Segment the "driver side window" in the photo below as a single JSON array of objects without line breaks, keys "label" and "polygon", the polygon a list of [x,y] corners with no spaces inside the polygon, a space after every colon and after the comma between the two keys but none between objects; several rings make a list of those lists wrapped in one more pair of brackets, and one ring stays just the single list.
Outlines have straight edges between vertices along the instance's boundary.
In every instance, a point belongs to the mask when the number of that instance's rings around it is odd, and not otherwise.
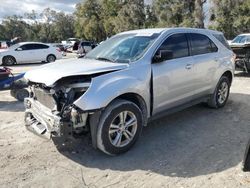
[{"label": "driver side window", "polygon": [[188,43],[187,39],[186,34],[182,33],[178,34],[176,34],[172,35],[166,39],[160,47],[157,52],[162,51],[167,52],[167,54],[168,54],[164,60],[169,60],[189,56],[189,52]]}]

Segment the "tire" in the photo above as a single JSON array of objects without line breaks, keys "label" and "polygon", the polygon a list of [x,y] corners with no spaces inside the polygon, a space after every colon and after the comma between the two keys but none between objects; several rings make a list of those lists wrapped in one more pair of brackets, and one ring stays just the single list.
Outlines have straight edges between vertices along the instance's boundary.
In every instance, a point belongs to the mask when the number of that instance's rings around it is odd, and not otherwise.
[{"label": "tire", "polygon": [[22,101],[23,102],[25,98],[29,97],[29,93],[27,89],[20,89],[16,90],[15,98],[19,101]]},{"label": "tire", "polygon": [[3,65],[7,66],[11,66],[15,64],[16,62],[15,58],[12,56],[5,56],[3,59]]},{"label": "tire", "polygon": [[231,85],[228,77],[224,76],[222,76],[219,81],[214,92],[210,98],[208,102],[208,106],[214,108],[220,108],[224,107],[228,99],[230,92],[230,87]]},{"label": "tire", "polygon": [[249,172],[250,170],[250,139],[247,144],[244,157],[242,165],[243,165],[243,171],[245,172]]},{"label": "tire", "polygon": [[[102,151],[107,154],[111,155],[115,155],[120,154],[126,152],[134,145],[141,133],[143,125],[143,117],[142,112],[139,107],[135,104],[129,101],[125,100],[115,100],[102,112],[98,126],[97,135],[96,140],[97,138],[97,147]],[[121,119],[121,115],[122,117],[126,116],[125,121],[127,123],[127,127]]]},{"label": "tire", "polygon": [[16,90],[10,90],[10,95],[15,98],[16,98]]},{"label": "tire", "polygon": [[48,55],[46,59],[48,63],[55,62],[56,58],[54,55]]}]

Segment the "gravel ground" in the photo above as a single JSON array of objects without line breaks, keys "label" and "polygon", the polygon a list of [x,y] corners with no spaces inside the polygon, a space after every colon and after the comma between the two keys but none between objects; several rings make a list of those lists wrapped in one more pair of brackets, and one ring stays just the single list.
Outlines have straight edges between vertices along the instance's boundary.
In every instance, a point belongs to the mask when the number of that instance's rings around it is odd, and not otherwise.
[{"label": "gravel ground", "polygon": [[62,146],[58,140],[49,141],[36,136],[26,130],[23,123],[24,109],[23,105],[10,96],[8,91],[0,91],[0,187],[8,188],[15,187],[88,187],[172,187],[226,187],[230,188],[243,187],[250,187],[250,173],[242,173],[241,166],[246,144],[250,136],[250,101],[250,76],[238,73],[235,78],[228,103],[223,109],[216,110],[207,108],[202,105],[198,105],[155,121],[145,128],[140,139],[132,150],[120,156],[110,157],[92,148],[90,138],[87,136],[81,139],[71,141]]}]

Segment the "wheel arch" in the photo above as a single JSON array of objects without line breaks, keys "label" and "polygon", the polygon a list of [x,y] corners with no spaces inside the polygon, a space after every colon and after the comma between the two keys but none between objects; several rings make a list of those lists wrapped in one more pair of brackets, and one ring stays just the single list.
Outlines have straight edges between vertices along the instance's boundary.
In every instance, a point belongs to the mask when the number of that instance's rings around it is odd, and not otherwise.
[{"label": "wheel arch", "polygon": [[132,102],[138,106],[141,110],[143,115],[143,125],[146,126],[147,124],[147,117],[148,111],[146,103],[142,96],[138,95],[140,94],[129,92],[131,93],[125,93],[118,96],[112,100],[109,104],[113,102],[113,101],[118,99],[122,99]]},{"label": "wheel arch", "polygon": [[2,58],[2,65],[4,65],[4,60],[6,57],[10,57],[14,58],[15,62],[16,63],[17,63],[16,58],[12,55],[4,55]]},{"label": "wheel arch", "polygon": [[231,85],[233,80],[233,76],[232,72],[228,70],[228,71],[225,72],[221,75],[224,76],[228,77],[229,81],[230,81],[230,85]]}]

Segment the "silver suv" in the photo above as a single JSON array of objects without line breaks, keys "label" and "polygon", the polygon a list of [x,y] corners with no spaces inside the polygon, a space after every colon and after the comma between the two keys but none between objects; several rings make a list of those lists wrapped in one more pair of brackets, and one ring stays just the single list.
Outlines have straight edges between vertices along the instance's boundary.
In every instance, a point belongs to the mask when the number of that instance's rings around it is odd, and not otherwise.
[{"label": "silver suv", "polygon": [[[30,91],[30,97],[25,100],[26,111],[25,116],[25,124],[28,129],[40,135],[57,136],[65,138],[78,135],[84,132],[90,132],[93,146],[108,154],[114,155],[125,152],[133,146],[141,133],[143,126],[146,126],[148,121],[161,115],[181,109],[205,101],[210,107],[217,108],[223,107],[227,102],[234,71],[234,54],[227,46],[223,34],[217,31],[197,29],[179,28],[169,29],[147,29],[124,32],[116,35],[104,42],[86,55],[84,59],[70,59],[46,65],[26,73],[25,77],[29,81]],[[218,36],[225,41],[218,40]]]}]

